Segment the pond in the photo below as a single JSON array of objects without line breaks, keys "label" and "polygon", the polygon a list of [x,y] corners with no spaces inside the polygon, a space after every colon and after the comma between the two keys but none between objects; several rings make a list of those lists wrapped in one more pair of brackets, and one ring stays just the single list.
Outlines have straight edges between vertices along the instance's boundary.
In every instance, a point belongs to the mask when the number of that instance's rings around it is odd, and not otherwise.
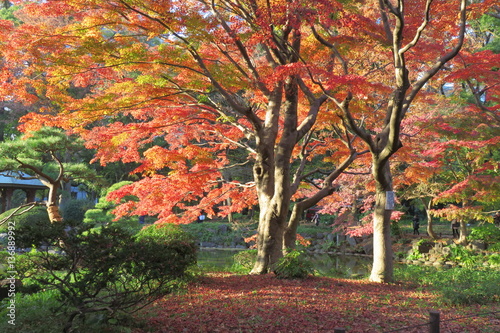
[{"label": "pond", "polygon": [[[366,276],[370,273],[372,265],[372,258],[368,257],[348,255],[341,255],[322,253],[312,253],[307,255],[312,263],[318,275],[332,277],[361,277]],[[219,269],[229,268],[234,264],[233,256],[240,251],[237,250],[225,249],[202,249],[198,254],[198,265],[203,268],[209,268],[213,267]]]}]

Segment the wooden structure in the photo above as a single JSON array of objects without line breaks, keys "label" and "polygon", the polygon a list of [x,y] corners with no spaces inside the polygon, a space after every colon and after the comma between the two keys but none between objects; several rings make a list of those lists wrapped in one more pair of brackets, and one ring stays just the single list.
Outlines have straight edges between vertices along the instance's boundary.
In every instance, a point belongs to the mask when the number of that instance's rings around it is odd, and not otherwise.
[{"label": "wooden structure", "polygon": [[2,172],[0,175],[0,193],[1,197],[0,214],[12,208],[12,197],[15,190],[23,190],[26,194],[26,199],[27,203],[35,201],[36,191],[41,190],[45,190],[49,188],[42,184],[41,180],[35,179],[19,179],[24,176],[28,177],[28,175],[17,173],[19,172]]}]

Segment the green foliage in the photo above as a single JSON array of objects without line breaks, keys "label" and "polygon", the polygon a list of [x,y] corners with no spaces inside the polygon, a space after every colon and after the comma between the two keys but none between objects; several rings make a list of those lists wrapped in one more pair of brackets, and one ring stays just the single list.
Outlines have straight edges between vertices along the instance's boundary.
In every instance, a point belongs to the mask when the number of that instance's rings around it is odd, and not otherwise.
[{"label": "green foliage", "polygon": [[149,271],[148,275],[153,278],[161,279],[164,274],[176,277],[182,276],[186,268],[196,263],[197,246],[192,236],[185,232],[177,225],[167,224],[159,226],[153,225],[143,229],[136,235],[134,245],[138,247],[142,257],[147,259],[147,261],[142,261],[143,265],[139,265],[135,269]]},{"label": "green foliage", "polygon": [[432,292],[438,294],[442,303],[450,305],[486,304],[500,301],[500,275],[497,270],[491,269],[485,269],[456,267],[445,270],[437,270],[431,267],[413,266],[395,267],[395,279],[399,281],[410,281],[426,289],[430,288]]},{"label": "green foliage", "polygon": [[[483,15],[479,21],[480,26],[483,31],[489,31],[493,36],[500,34],[500,24],[499,19],[493,16],[487,15]],[[493,51],[496,54],[500,53],[500,40],[497,38],[491,38],[490,42],[483,48]]]},{"label": "green foliage", "polygon": [[[131,183],[130,181],[122,181],[111,186],[104,191],[98,202],[93,209],[88,209],[85,213],[83,221],[86,223],[94,223],[103,225],[111,222],[115,219],[115,215],[111,211],[117,206],[114,202],[107,200],[107,195],[111,192],[117,190],[123,186],[127,185]],[[134,220],[138,220],[135,217]]]},{"label": "green foliage", "polygon": [[6,8],[0,8],[0,19],[4,20],[8,20],[13,22],[17,25],[21,23],[21,22],[14,14],[15,11],[19,9],[19,7],[17,6],[10,6]]},{"label": "green foliage", "polygon": [[336,241],[327,241],[329,240],[322,242],[321,246],[321,250],[325,252],[331,252],[337,250],[337,245]]},{"label": "green foliage", "polygon": [[[61,311],[60,293],[56,290],[46,290],[31,294],[20,294],[16,295],[16,326],[10,324],[5,320],[0,321],[0,331],[6,333],[10,332],[17,333],[58,333],[62,332],[66,324],[67,319],[63,311]],[[84,333],[106,332],[111,333],[129,333],[133,331],[132,328],[144,326],[143,322],[137,318],[131,319],[130,316],[121,314],[111,319],[101,313],[89,314],[85,319],[78,318],[73,321],[73,332]],[[3,318],[8,318],[6,306],[2,306],[0,314]]]},{"label": "green foliage", "polygon": [[312,266],[301,251],[293,250],[289,252],[279,260],[274,269],[274,272],[278,278],[285,279],[301,279],[305,278],[314,272]]},{"label": "green foliage", "polygon": [[488,245],[488,250],[494,252],[500,252],[500,242],[498,242],[493,244],[489,246]]},{"label": "green foliage", "polygon": [[147,227],[143,229],[137,234],[136,239],[138,241],[144,241],[149,242],[151,241],[165,244],[176,241],[181,241],[194,243],[194,239],[192,235],[184,231],[181,226],[172,224],[162,224],[160,225],[152,225]]},{"label": "green foliage", "polygon": [[433,283],[439,290],[445,303],[454,305],[477,304],[484,304],[490,302],[498,302],[500,293],[500,274],[496,271],[483,271],[475,269],[463,269],[453,269],[437,273],[440,279],[436,278]]},{"label": "green foliage", "polygon": [[493,224],[489,223],[483,225],[472,228],[472,229],[468,237],[471,240],[480,240],[484,241],[489,244],[500,242],[500,228],[499,228]]},{"label": "green foliage", "polygon": [[417,241],[416,244],[418,246],[420,246],[428,242],[428,241],[424,239],[421,239]]},{"label": "green foliage", "polygon": [[[59,227],[62,228],[60,224],[52,228],[49,220],[47,211],[45,206],[35,206],[28,210],[22,208],[18,213],[23,213],[20,215],[16,215],[10,218],[9,221],[15,223],[16,233],[16,246],[20,248],[25,248],[41,246],[45,241],[54,241],[62,230],[58,230],[54,235],[55,228]],[[14,208],[0,215],[0,219],[5,218],[14,212],[18,208]],[[2,233],[7,227],[6,222],[2,227]]]},{"label": "green foliage", "polygon": [[49,290],[53,289],[59,292],[63,311],[67,317],[67,331],[71,328],[76,317],[82,319],[99,313],[108,320],[116,315],[135,311],[138,306],[151,302],[175,287],[177,279],[184,277],[187,269],[196,262],[196,246],[190,237],[175,227],[151,227],[136,236],[114,223],[104,226],[97,230],[88,224],[70,225],[64,223],[48,224],[44,230],[33,229],[30,234],[25,236],[27,243],[34,243],[45,236],[50,238],[51,248],[65,253],[60,255],[45,248],[28,254],[32,266],[29,270],[34,280]]},{"label": "green foliage", "polygon": [[[81,162],[81,154],[85,151],[82,140],[74,136],[69,136],[61,129],[45,127],[35,132],[31,132],[29,136],[18,137],[14,140],[0,142],[0,154],[3,158],[0,161],[0,170],[5,171],[21,171],[35,177],[53,180],[60,176],[60,172],[64,170],[64,177],[74,179],[86,184],[90,188],[94,188],[99,182],[94,170],[90,168],[88,164]],[[70,155],[73,161],[67,160]]]},{"label": "green foliage", "polygon": [[408,260],[417,260],[423,257],[422,256],[422,255],[418,249],[416,250],[415,250],[405,258]]},{"label": "green foliage", "polygon": [[220,222],[205,222],[201,223],[193,223],[181,225],[182,229],[191,234],[198,242],[210,242],[227,247],[233,247],[237,245],[246,246],[243,238],[251,236],[254,232],[254,229],[242,225],[222,223]]},{"label": "green foliage", "polygon": [[[0,331],[5,332],[28,333],[62,332],[65,321],[61,313],[56,313],[59,306],[61,305],[58,299],[59,293],[55,290],[50,290],[46,291],[42,291],[38,293],[30,295],[26,295],[16,294],[16,325],[14,326],[7,323],[7,320],[0,321]],[[7,318],[7,308],[3,306],[0,314],[2,318]]]},{"label": "green foliage", "polygon": [[[83,222],[86,223],[94,224],[98,226],[106,225],[112,223],[118,223],[123,228],[128,230],[133,233],[138,232],[144,225],[139,223],[137,216],[124,217],[117,221],[115,221],[116,216],[112,212],[116,205],[114,202],[107,200],[107,195],[112,192],[122,187],[131,183],[130,181],[122,181],[111,186],[105,190],[94,208],[85,211]],[[150,223],[154,222],[155,218],[146,217],[146,223]],[[137,197],[127,197],[123,200],[137,200]]]},{"label": "green foliage", "polygon": [[303,225],[299,225],[297,229],[297,232],[305,237],[311,235],[315,235],[319,233],[330,233],[332,232],[332,228],[328,226],[321,225],[319,226]]},{"label": "green foliage", "polygon": [[452,244],[448,246],[452,252],[448,255],[446,259],[452,261],[456,262],[465,267],[471,268],[475,266],[478,262],[479,257],[477,255],[474,251],[467,249],[460,245]]},{"label": "green foliage", "polygon": [[402,231],[398,222],[396,221],[392,221],[391,224],[391,235],[396,236],[400,236],[402,235]]},{"label": "green foliage", "polygon": [[488,263],[491,265],[496,266],[500,266],[500,254],[498,253],[493,253],[495,254],[491,254],[488,258]]},{"label": "green foliage", "polygon": [[85,200],[69,199],[61,208],[61,214],[64,220],[73,222],[78,223],[82,222],[85,216],[86,211],[93,207],[92,201]]},{"label": "green foliage", "polygon": [[244,269],[250,269],[252,268],[257,256],[257,250],[255,249],[251,249],[249,250],[241,251],[234,255],[233,257],[235,264],[240,266]]}]

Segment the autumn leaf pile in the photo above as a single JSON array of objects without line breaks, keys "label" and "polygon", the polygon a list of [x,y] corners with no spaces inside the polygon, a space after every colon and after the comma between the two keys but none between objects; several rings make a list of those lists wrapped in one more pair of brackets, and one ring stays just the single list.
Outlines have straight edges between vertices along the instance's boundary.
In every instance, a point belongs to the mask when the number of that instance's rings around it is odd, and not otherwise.
[{"label": "autumn leaf pile", "polygon": [[[497,332],[500,328],[500,313],[483,315],[500,310],[498,303],[487,306],[451,307],[441,304],[431,290],[423,290],[410,284],[381,284],[358,280],[337,279],[321,277],[313,277],[303,280],[282,280],[275,278],[272,274],[257,276],[241,276],[223,273],[215,273],[204,277],[196,283],[191,285],[185,294],[168,296],[147,310],[148,320],[147,329],[135,333],[150,332],[333,332],[335,328],[344,328],[348,332],[388,332],[404,328],[401,332],[428,332],[429,311],[434,309],[441,311],[441,332]],[[479,316],[470,316],[476,314],[484,314]]]}]

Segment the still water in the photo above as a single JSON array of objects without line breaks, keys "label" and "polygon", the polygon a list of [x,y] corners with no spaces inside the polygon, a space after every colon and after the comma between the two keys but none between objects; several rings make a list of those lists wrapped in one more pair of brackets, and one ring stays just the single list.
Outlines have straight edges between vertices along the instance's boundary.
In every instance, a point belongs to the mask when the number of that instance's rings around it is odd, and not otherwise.
[{"label": "still water", "polygon": [[[315,253],[307,255],[315,270],[317,275],[333,277],[362,277],[368,275],[371,270],[372,262],[372,258],[366,257],[347,255],[339,255],[322,253],[320,254]],[[198,265],[201,267],[213,267],[221,269],[230,268],[234,262],[233,257],[239,250],[213,249],[202,249],[198,255]]]}]

